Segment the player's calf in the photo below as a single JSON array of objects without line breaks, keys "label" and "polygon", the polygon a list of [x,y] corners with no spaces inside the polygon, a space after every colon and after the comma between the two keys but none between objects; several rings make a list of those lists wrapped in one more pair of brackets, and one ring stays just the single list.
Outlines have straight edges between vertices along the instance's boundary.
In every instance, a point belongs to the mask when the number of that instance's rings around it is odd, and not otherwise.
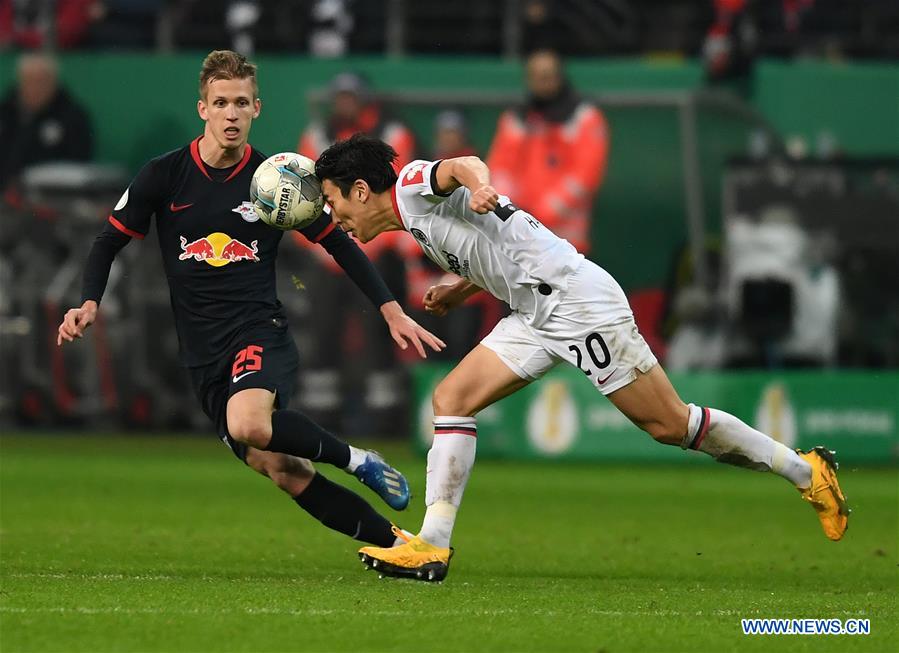
[{"label": "player's calf", "polygon": [[284,454],[273,453],[250,448],[246,456],[246,463],[254,470],[267,477],[280,489],[292,497],[299,495],[306,489],[316,472],[311,463],[307,460]]},{"label": "player's calf", "polygon": [[407,538],[398,535],[401,531],[379,514],[362,498],[343,486],[334,483],[317,473],[311,463],[307,460],[284,454],[262,451],[250,448],[245,459],[249,467],[271,479],[276,486],[290,496],[297,505],[327,527],[361,541],[385,547],[394,546]]},{"label": "player's calf", "polygon": [[648,434],[659,443],[669,445],[680,445],[683,441],[687,423],[687,409],[685,405],[682,416],[679,410],[677,413],[666,415],[661,419],[641,422],[637,423],[638,427]]}]

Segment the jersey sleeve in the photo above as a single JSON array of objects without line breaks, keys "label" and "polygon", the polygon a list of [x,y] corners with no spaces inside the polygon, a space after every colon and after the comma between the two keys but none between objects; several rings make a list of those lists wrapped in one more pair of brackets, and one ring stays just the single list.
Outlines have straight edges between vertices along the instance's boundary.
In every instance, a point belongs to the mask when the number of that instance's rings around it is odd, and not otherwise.
[{"label": "jersey sleeve", "polygon": [[301,229],[296,230],[304,236],[309,242],[318,243],[321,241],[337,227],[332,221],[330,214],[330,207],[325,205],[323,212],[313,223]]},{"label": "jersey sleeve", "polygon": [[149,232],[151,217],[160,206],[165,193],[165,181],[161,163],[157,158],[146,164],[138,173],[119,200],[108,219],[110,224],[124,234],[133,238],[141,239]]},{"label": "jersey sleeve", "polygon": [[426,215],[434,205],[444,201],[451,193],[440,193],[436,183],[436,173],[441,160],[434,161],[416,160],[403,167],[400,172],[396,186],[396,198],[399,209],[411,215]]}]

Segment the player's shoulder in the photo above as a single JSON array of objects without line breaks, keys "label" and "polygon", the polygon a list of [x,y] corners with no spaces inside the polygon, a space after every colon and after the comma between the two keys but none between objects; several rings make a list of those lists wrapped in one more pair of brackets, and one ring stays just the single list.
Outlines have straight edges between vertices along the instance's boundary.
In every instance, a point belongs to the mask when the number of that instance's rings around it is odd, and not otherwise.
[{"label": "player's shoulder", "polygon": [[425,171],[430,169],[435,162],[423,159],[417,159],[410,162],[401,168],[398,174],[398,185],[402,187],[406,187],[426,182]]},{"label": "player's shoulder", "polygon": [[399,172],[395,188],[398,197],[407,198],[413,202],[416,198],[430,200],[444,197],[438,190],[436,184],[436,172],[441,160],[434,161],[422,159],[416,159],[401,168]]},{"label": "player's shoulder", "polygon": [[144,169],[156,173],[163,172],[167,172],[189,160],[191,156],[190,151],[190,144],[178,148],[170,150],[150,159],[145,165]]},{"label": "player's shoulder", "polygon": [[180,166],[188,147],[182,147],[163,153],[148,160],[140,169],[132,182],[131,186],[145,192],[154,193],[162,191],[174,171]]}]

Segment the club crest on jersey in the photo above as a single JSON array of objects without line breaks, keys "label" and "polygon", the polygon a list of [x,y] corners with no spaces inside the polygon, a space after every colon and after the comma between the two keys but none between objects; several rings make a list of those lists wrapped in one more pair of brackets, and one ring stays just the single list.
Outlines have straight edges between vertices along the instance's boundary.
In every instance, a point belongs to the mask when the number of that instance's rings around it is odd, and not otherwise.
[{"label": "club crest on jersey", "polygon": [[429,240],[425,233],[419,229],[415,228],[411,228],[410,232],[413,236],[415,238],[426,246],[429,246],[430,244]]},{"label": "club crest on jersey", "polygon": [[189,242],[184,236],[180,236],[180,244],[182,252],[179,256],[179,260],[190,260],[203,261],[212,266],[217,267],[240,261],[259,262],[257,240],[253,240],[249,246],[225,233],[216,232]]},{"label": "club crest on jersey", "polygon": [[423,171],[426,164],[421,163],[414,166],[407,172],[403,179],[402,185],[404,186],[423,183]]},{"label": "club crest on jersey", "polygon": [[247,201],[244,201],[238,206],[232,209],[232,212],[238,213],[245,222],[255,222],[259,220],[259,216],[256,211],[253,204]]}]

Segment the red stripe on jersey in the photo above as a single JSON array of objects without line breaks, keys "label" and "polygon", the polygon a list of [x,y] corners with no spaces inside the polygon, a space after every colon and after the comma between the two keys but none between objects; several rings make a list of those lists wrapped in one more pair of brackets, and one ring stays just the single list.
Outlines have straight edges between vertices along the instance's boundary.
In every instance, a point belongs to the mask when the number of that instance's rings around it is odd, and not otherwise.
[{"label": "red stripe on jersey", "polygon": [[123,233],[133,238],[142,239],[146,236],[145,235],[135,231],[128,228],[122,223],[111,215],[108,217],[108,221],[116,228]]},{"label": "red stripe on jersey", "polygon": [[237,175],[247,164],[250,158],[252,151],[250,144],[246,144],[245,152],[240,162],[235,169],[225,180],[225,182],[229,181]]},{"label": "red stripe on jersey", "polygon": [[211,178],[207,171],[199,153],[199,142],[203,137],[202,135],[193,140],[190,145],[190,152],[193,160],[197,166],[206,178],[211,180]]},{"label": "red stripe on jersey", "polygon": [[398,205],[396,191],[396,187],[394,184],[391,188],[391,198],[392,204],[396,217],[400,219],[402,224],[402,217]]},{"label": "red stripe on jersey", "polygon": [[317,243],[322,240],[335,229],[336,225],[333,222],[328,224],[328,226],[317,236],[315,238],[313,242]]}]

